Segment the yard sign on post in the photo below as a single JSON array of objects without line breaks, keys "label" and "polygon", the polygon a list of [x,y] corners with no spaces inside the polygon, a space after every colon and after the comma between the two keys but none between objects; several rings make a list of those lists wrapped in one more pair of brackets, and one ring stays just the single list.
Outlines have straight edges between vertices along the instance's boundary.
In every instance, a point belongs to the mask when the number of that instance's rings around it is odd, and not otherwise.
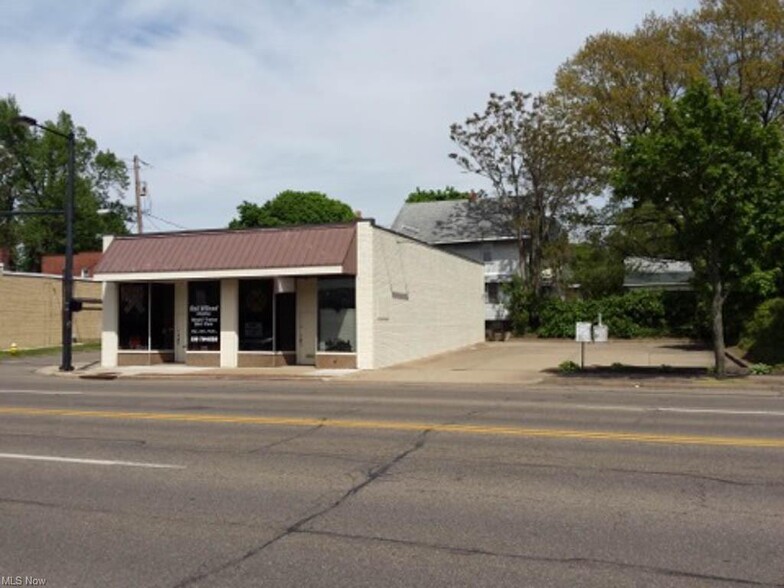
[{"label": "yard sign on post", "polygon": [[575,336],[575,340],[581,344],[581,369],[584,369],[584,363],[585,343],[592,341],[592,323],[588,322],[577,322],[576,325]]},{"label": "yard sign on post", "polygon": [[585,343],[597,343],[606,343],[608,340],[608,327],[602,323],[602,317],[599,313],[598,320],[598,324],[594,324],[590,322],[577,322],[575,330],[575,340],[581,344],[581,351],[580,356],[581,360],[580,365],[581,370],[584,369]]}]

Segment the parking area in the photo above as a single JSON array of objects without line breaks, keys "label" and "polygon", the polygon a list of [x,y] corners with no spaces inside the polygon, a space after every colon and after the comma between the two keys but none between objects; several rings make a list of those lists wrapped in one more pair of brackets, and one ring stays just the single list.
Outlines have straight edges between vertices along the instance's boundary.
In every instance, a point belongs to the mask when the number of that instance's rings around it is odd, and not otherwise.
[{"label": "parking area", "polygon": [[[533,383],[539,381],[563,362],[570,361],[580,364],[581,344],[568,340],[550,340],[529,338],[498,342],[485,342],[457,351],[382,369],[357,373],[350,377],[357,380],[382,382],[507,383]],[[586,368],[598,366],[608,367],[619,364],[630,367],[708,368],[713,365],[712,351],[705,346],[681,339],[646,339],[642,340],[611,340],[607,343],[585,344],[584,364]]]}]

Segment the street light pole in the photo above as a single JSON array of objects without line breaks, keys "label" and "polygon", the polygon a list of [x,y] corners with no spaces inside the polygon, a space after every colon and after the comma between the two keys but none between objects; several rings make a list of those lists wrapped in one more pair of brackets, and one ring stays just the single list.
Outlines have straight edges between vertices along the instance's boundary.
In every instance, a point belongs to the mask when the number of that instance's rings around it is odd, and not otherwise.
[{"label": "street light pole", "polygon": [[73,371],[72,356],[73,330],[73,289],[74,285],[73,266],[74,217],[75,167],[75,136],[72,129],[67,135],[68,149],[68,157],[67,184],[65,208],[66,235],[65,252],[65,263],[63,281],[62,353],[61,371]]},{"label": "street light pole", "polygon": [[66,229],[65,258],[62,287],[62,354],[60,371],[73,371],[72,356],[73,332],[73,314],[74,304],[73,287],[74,283],[73,270],[74,213],[75,187],[75,135],[72,129],[67,133],[39,124],[36,119],[26,116],[19,116],[14,119],[17,123],[36,127],[66,139],[68,148],[67,179],[64,210]]}]

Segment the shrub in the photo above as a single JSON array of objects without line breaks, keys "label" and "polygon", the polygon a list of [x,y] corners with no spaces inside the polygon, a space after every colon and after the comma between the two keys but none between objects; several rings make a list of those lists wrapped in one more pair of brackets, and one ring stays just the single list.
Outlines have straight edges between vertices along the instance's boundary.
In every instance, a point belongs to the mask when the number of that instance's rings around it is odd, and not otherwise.
[{"label": "shrub", "polygon": [[513,333],[517,336],[522,336],[531,328],[535,329],[538,325],[541,302],[541,297],[537,296],[531,288],[525,285],[519,276],[514,276],[511,282],[504,284],[503,289],[505,300],[505,305],[508,311]]},{"label": "shrub", "polygon": [[[708,315],[702,316],[699,313],[698,297],[696,291],[690,290],[688,291],[665,291],[661,292],[664,309],[664,321],[670,334],[681,336],[700,338],[702,334],[701,330],[702,326],[708,319]],[[711,335],[707,331],[705,335]]]},{"label": "shrub", "polygon": [[756,375],[770,375],[773,371],[773,367],[767,364],[763,363],[755,363],[749,367],[751,374]]},{"label": "shrub", "polygon": [[574,336],[575,323],[579,321],[596,322],[600,313],[603,321],[609,328],[610,336],[618,338],[627,338],[665,334],[667,330],[663,293],[659,291],[638,291],[620,295],[607,297],[594,300],[579,300],[563,301],[559,299],[551,299],[543,302],[540,308],[540,325],[538,333],[541,338],[570,338]]},{"label": "shrub", "polygon": [[581,369],[579,365],[573,361],[568,360],[559,364],[558,368],[558,372],[562,374],[573,374],[579,372]]},{"label": "shrub", "polygon": [[784,298],[776,298],[767,301],[758,306],[751,319],[745,323],[741,340],[741,347],[745,349],[749,357],[755,361],[774,365],[784,362]]}]

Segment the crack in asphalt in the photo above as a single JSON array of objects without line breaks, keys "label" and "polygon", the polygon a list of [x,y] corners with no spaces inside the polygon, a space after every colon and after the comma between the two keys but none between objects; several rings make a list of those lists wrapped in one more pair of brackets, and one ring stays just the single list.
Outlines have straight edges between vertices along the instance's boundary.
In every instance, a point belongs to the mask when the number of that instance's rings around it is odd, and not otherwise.
[{"label": "crack in asphalt", "polygon": [[472,556],[476,555],[511,559],[542,563],[555,563],[553,564],[599,566],[635,570],[674,577],[678,577],[774,588],[783,588],[784,584],[761,582],[752,580],[692,572],[662,567],[583,557],[567,557],[563,558],[540,556],[506,552],[499,552],[475,548],[461,547],[409,540],[350,534],[329,531],[301,529],[296,529],[294,533],[322,536],[368,542],[369,541],[447,552],[458,555]]},{"label": "crack in asphalt", "polygon": [[211,569],[196,573],[175,584],[173,588],[184,588],[195,584],[209,577],[232,568],[257,555],[272,545],[292,534],[302,532],[303,526],[341,506],[345,502],[357,494],[384,475],[392,468],[410,455],[423,447],[430,428],[420,433],[411,447],[397,454],[393,458],[378,466],[369,470],[362,481],[353,486],[334,502],[318,511],[300,519],[271,539],[238,557]]},{"label": "crack in asphalt", "polygon": [[246,452],[249,454],[254,454],[262,452],[272,448],[309,435],[323,428],[326,422],[332,418],[341,417],[360,412],[360,409],[356,408],[340,412],[331,417],[321,417],[319,420],[323,423],[280,440]]},{"label": "crack in asphalt", "polygon": [[323,423],[328,419],[325,417],[321,417],[322,424],[320,424],[284,438],[280,440],[267,444],[247,452],[249,454],[255,454],[264,452],[274,447],[285,444],[289,442],[309,435],[323,428],[324,424]]}]

